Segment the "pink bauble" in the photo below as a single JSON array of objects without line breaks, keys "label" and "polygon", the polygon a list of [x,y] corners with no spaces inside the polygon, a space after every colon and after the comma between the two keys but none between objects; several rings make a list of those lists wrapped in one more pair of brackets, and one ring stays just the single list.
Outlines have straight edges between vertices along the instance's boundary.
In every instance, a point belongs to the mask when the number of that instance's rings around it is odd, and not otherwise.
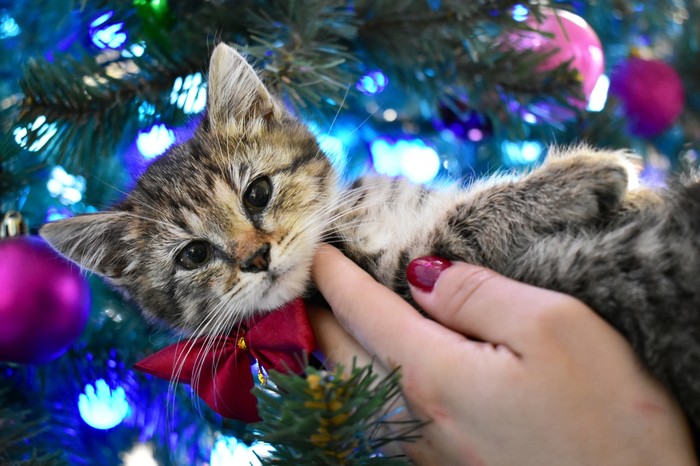
[{"label": "pink bauble", "polygon": [[[547,53],[556,50],[549,58],[540,65],[539,71],[548,71],[566,62],[571,61],[570,67],[578,71],[581,81],[583,94],[588,101],[595,86],[605,67],[605,62],[603,50],[601,43],[596,33],[584,19],[570,12],[562,10],[543,10],[544,17],[542,23],[537,23],[534,18],[528,20],[529,25],[540,32],[552,34],[552,38],[535,32],[528,32],[512,36],[513,46],[519,50],[530,50],[543,53]],[[585,106],[583,102],[578,104]]]},{"label": "pink bauble", "polygon": [[648,60],[634,57],[616,67],[611,77],[610,93],[618,98],[621,102],[628,121],[629,129],[633,134],[644,137],[653,137],[663,132],[673,124],[683,111],[685,99],[682,81],[674,68],[660,60]]},{"label": "pink bauble", "polygon": [[89,314],[90,302],[89,286],[78,267],[61,258],[39,237],[16,237],[0,241],[0,360],[21,363],[45,363],[61,355],[80,335],[86,323]]}]

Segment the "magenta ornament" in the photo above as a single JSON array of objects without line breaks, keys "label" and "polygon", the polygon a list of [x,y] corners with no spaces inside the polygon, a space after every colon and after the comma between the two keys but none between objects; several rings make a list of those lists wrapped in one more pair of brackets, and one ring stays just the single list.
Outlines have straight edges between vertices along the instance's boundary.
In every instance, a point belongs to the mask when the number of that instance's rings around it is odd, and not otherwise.
[{"label": "magenta ornament", "polygon": [[670,128],[683,111],[685,100],[684,88],[681,80],[674,68],[661,60],[632,57],[616,68],[611,77],[610,94],[616,96],[621,102],[631,133],[643,137],[653,137]]},{"label": "magenta ornament", "polygon": [[[511,36],[511,45],[518,50],[531,50],[536,52],[547,53],[554,52],[539,66],[538,71],[546,71],[551,70],[566,62],[571,61],[570,67],[577,71],[581,82],[583,94],[587,102],[595,86],[605,67],[605,61],[602,45],[596,33],[584,19],[568,11],[547,9],[543,11],[543,22],[538,24],[534,18],[528,19],[528,24],[539,32],[526,32]],[[581,107],[585,107],[585,102],[571,102]],[[548,32],[551,36],[541,34]]]},{"label": "magenta ornament", "polygon": [[86,324],[90,307],[90,292],[88,283],[77,267],[56,254],[41,238],[21,236],[0,241],[0,360],[26,364],[45,363],[58,357],[78,338]]}]

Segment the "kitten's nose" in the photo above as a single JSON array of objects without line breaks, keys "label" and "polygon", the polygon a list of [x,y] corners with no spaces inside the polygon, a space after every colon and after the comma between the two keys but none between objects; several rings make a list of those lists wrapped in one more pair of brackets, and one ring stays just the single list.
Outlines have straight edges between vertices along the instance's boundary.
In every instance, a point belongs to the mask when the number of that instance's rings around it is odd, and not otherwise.
[{"label": "kitten's nose", "polygon": [[270,243],[266,243],[247,258],[240,263],[240,270],[244,272],[257,273],[267,271],[270,263]]}]

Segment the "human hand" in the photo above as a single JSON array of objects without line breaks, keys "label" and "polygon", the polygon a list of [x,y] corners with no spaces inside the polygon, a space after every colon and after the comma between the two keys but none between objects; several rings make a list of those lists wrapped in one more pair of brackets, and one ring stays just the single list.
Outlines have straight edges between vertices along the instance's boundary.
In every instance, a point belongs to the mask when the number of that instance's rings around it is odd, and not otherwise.
[{"label": "human hand", "polygon": [[411,286],[412,297],[434,320],[424,318],[396,294],[381,285],[332,247],[323,246],[315,257],[312,277],[336,316],[314,310],[311,316],[321,347],[332,361],[348,364],[356,351],[364,362],[375,356],[386,368],[401,367],[403,393],[410,409],[421,419],[431,421],[421,431],[421,440],[405,446],[406,453],[419,465],[531,465],[554,464],[579,465],[696,464],[692,442],[682,412],[661,385],[641,368],[627,341],[585,305],[569,296],[515,282],[483,268],[457,263],[441,272],[430,261],[414,262],[409,277],[424,288]]}]

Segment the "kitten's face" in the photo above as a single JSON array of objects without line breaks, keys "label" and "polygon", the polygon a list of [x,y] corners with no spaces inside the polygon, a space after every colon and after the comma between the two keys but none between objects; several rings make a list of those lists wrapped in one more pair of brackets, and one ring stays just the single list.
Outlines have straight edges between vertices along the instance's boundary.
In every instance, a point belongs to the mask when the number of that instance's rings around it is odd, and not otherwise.
[{"label": "kitten's face", "polygon": [[149,314],[174,326],[197,334],[223,332],[255,312],[274,309],[303,293],[307,286],[312,256],[327,227],[335,201],[335,178],[329,163],[306,128],[290,117],[271,98],[245,60],[230,48],[220,45],[215,49],[209,75],[209,98],[206,121],[191,140],[174,148],[151,165],[124,202],[111,211],[68,219],[43,226],[41,233],[59,252],[88,269],[105,276],[126,291]]}]

